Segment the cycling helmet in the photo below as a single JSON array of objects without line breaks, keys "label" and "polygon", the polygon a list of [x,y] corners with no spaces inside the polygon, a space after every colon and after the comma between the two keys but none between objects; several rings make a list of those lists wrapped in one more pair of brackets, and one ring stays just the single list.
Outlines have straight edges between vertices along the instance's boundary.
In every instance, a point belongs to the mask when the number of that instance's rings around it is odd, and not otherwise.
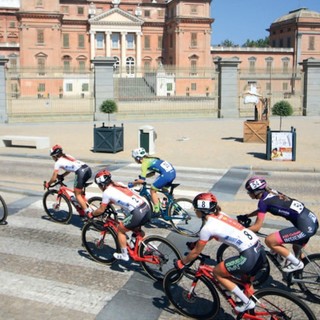
[{"label": "cycling helmet", "polygon": [[211,193],[200,193],[194,198],[193,202],[193,206],[196,210],[200,210],[202,213],[207,214],[214,212],[217,206],[217,198]]},{"label": "cycling helmet", "polygon": [[147,153],[145,149],[141,147],[141,148],[134,149],[132,152],[132,157],[136,159],[140,159],[147,155]]},{"label": "cycling helmet", "polygon": [[252,177],[246,182],[245,187],[248,192],[253,193],[258,193],[262,192],[266,189],[267,185],[267,183],[265,179],[260,177],[255,176],[253,177]]},{"label": "cycling helmet", "polygon": [[57,156],[63,153],[63,150],[61,146],[57,144],[53,146],[50,151],[50,156]]},{"label": "cycling helmet", "polygon": [[99,185],[100,186],[106,186],[110,184],[111,180],[111,173],[109,171],[105,170],[102,170],[98,172],[95,177],[95,183]]}]

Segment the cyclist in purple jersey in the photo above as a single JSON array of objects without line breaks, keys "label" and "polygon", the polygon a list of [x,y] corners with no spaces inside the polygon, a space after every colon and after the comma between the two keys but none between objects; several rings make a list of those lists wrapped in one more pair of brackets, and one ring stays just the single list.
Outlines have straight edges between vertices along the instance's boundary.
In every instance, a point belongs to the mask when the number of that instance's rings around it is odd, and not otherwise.
[{"label": "cyclist in purple jersey", "polygon": [[176,172],[173,166],[168,162],[160,159],[156,157],[150,157],[144,148],[137,148],[132,151],[132,156],[137,163],[141,164],[141,172],[138,179],[128,183],[128,187],[131,188],[137,185],[145,182],[146,178],[154,174],[155,172],[159,174],[151,186],[151,191],[150,191],[155,213],[160,213],[160,203],[156,192],[166,186],[170,185],[176,177]]},{"label": "cyclist in purple jersey", "polygon": [[[265,242],[268,247],[285,258],[288,263],[281,269],[285,272],[292,272],[298,270],[303,269],[304,265],[297,255],[301,246],[305,246],[309,240],[317,231],[319,224],[315,214],[305,207],[303,203],[295,199],[289,197],[282,193],[268,187],[265,179],[260,177],[252,177],[246,182],[245,186],[251,198],[259,200],[257,209],[251,213],[240,217],[244,218],[257,216],[254,224],[248,228],[257,233],[261,229],[267,212],[277,216],[280,216],[291,222],[294,225],[271,234],[266,237]],[[289,251],[283,244],[292,244],[295,255]]]}]

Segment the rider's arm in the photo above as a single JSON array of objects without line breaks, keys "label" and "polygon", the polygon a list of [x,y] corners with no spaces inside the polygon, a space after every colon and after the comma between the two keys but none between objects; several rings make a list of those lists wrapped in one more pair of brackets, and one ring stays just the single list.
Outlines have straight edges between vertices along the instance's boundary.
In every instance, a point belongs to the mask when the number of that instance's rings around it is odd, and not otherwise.
[{"label": "rider's arm", "polygon": [[258,232],[261,228],[263,224],[265,218],[265,214],[260,212],[256,214],[257,216],[255,223],[248,228],[249,229],[253,231],[254,232]]},{"label": "rider's arm", "polygon": [[47,183],[48,187],[49,186],[54,182],[57,180],[58,172],[59,171],[55,170],[54,171],[50,179]]},{"label": "rider's arm", "polygon": [[98,208],[94,211],[92,212],[92,216],[97,216],[101,215],[105,212],[107,205],[108,204],[101,203],[99,208]]},{"label": "rider's arm", "polygon": [[189,252],[187,256],[186,256],[181,260],[183,264],[187,264],[191,262],[192,261],[197,258],[204,248],[207,242],[208,241],[204,241],[198,240],[195,247]]}]

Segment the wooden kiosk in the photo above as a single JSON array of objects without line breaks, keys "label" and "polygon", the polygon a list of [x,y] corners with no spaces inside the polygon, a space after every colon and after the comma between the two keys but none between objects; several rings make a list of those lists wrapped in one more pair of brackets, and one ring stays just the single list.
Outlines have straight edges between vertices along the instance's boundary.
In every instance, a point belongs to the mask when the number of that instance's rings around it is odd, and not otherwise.
[{"label": "wooden kiosk", "polygon": [[257,93],[255,86],[245,93],[244,98],[244,104],[251,103],[254,105],[254,119],[245,121],[244,124],[243,142],[254,143],[266,143],[267,139],[267,129],[269,125],[268,115],[269,113],[269,99],[265,98]]}]

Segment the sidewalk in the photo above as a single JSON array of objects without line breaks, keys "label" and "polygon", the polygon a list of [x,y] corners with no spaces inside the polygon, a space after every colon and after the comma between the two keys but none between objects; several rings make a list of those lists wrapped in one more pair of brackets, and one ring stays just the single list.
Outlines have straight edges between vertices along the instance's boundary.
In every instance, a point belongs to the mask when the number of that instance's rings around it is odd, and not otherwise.
[{"label": "sidewalk", "polygon": [[[0,135],[15,134],[13,135],[43,136],[50,137],[50,145],[61,144],[66,152],[84,161],[97,162],[133,162],[131,156],[131,150],[138,146],[139,127],[147,125],[154,127],[157,135],[155,142],[156,155],[171,162],[174,166],[204,168],[227,169],[231,167],[242,167],[275,171],[279,170],[306,171],[320,171],[320,142],[318,136],[320,132],[320,116],[312,117],[291,117],[283,118],[282,130],[289,131],[292,125],[297,131],[296,161],[266,161],[266,143],[243,143],[243,131],[244,123],[247,119],[174,120],[144,121],[124,121],[124,151],[116,153],[92,153],[93,143],[93,134],[94,122],[60,123],[28,123],[0,124]],[[0,154],[10,154],[48,156],[50,150],[20,147],[0,147]],[[275,131],[279,129],[279,117],[271,117],[270,122],[270,128]],[[121,125],[120,121],[111,124]],[[97,122],[97,128],[103,124]]]}]

